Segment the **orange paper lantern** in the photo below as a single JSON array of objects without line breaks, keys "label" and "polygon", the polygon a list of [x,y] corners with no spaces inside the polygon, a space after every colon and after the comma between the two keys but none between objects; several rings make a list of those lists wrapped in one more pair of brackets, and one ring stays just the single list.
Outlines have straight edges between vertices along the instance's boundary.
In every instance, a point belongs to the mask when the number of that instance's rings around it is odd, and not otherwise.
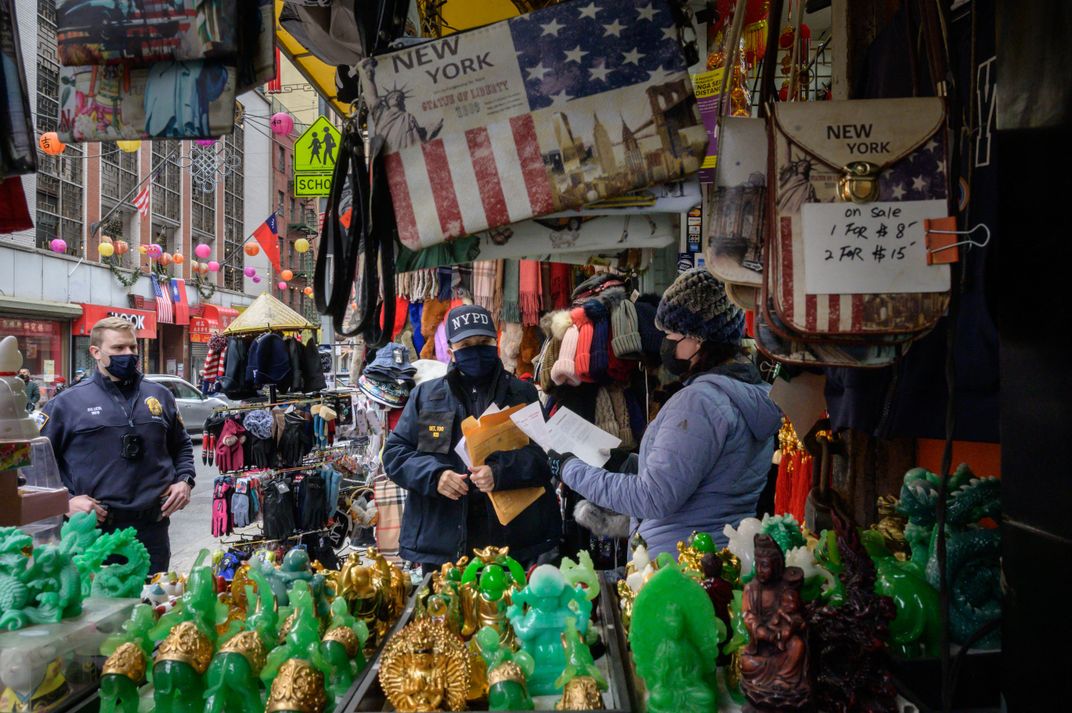
[{"label": "orange paper lantern", "polygon": [[42,151],[49,155],[60,155],[65,149],[66,145],[60,140],[57,132],[47,132],[42,134],[39,140],[39,145]]},{"label": "orange paper lantern", "polygon": [[303,293],[308,297],[312,297],[313,295],[313,289],[308,286],[304,288]]},{"label": "orange paper lantern", "polygon": [[293,272],[288,269],[283,269],[280,274],[282,280],[288,282],[293,279]]},{"label": "orange paper lantern", "polygon": [[245,254],[252,257],[257,255],[260,251],[259,246],[255,243],[246,243],[244,246],[244,250]]},{"label": "orange paper lantern", "polygon": [[180,265],[184,262],[184,256],[180,253],[176,253],[172,255],[172,260],[175,264]]},{"label": "orange paper lantern", "polygon": [[127,242],[123,240],[115,240],[114,245],[115,253],[119,255],[123,255],[129,250],[129,246]]},{"label": "orange paper lantern", "polygon": [[166,266],[172,263],[172,257],[169,253],[165,252],[160,255],[158,262],[162,265]]}]

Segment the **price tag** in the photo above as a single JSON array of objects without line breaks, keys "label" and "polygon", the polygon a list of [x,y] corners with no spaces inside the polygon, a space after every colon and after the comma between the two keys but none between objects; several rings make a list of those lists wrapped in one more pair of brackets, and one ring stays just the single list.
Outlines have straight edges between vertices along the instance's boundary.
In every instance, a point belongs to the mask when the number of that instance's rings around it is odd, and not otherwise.
[{"label": "price tag", "polygon": [[880,202],[859,205],[848,203],[806,203],[801,210],[804,251],[805,289],[806,294],[867,294],[944,292],[950,288],[950,273],[947,265],[928,265],[924,219],[946,216],[948,206],[944,200]]}]

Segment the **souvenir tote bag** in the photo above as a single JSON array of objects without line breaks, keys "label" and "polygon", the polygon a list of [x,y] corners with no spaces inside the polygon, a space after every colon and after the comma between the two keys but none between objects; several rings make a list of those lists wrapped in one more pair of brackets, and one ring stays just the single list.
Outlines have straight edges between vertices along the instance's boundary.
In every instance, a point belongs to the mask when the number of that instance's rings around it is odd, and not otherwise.
[{"label": "souvenir tote bag", "polygon": [[60,114],[58,131],[63,141],[139,140],[155,138],[215,138],[232,131],[235,110],[236,68],[216,62],[196,61],[158,63],[146,68],[132,68],[122,65],[98,65],[79,67],[60,67]]},{"label": "souvenir tote bag", "polygon": [[57,54],[61,64],[67,66],[114,64],[142,66],[162,61],[183,61],[233,57],[237,49],[236,25],[238,0],[56,0]]},{"label": "souvenir tote bag", "polygon": [[784,323],[785,331],[803,338],[859,339],[888,335],[887,343],[916,338],[931,329],[947,308],[950,292],[949,265],[928,265],[924,220],[947,216],[945,106],[939,97],[775,104],[770,128],[771,192],[766,286],[771,312],[768,327]]},{"label": "souvenir tote bag", "polygon": [[724,116],[720,129],[720,153],[716,170],[716,185],[707,188],[704,208],[707,240],[706,261],[709,270],[722,281],[755,289],[761,287],[763,275],[763,237],[766,232],[766,183],[768,138],[765,119]]},{"label": "souvenir tote bag", "polygon": [[415,250],[480,231],[565,210],[696,173],[709,142],[698,113],[678,32],[681,9],[669,0],[594,0],[588,3],[564,3],[495,24],[364,60],[359,66],[373,153],[384,154],[399,236],[405,247]]}]

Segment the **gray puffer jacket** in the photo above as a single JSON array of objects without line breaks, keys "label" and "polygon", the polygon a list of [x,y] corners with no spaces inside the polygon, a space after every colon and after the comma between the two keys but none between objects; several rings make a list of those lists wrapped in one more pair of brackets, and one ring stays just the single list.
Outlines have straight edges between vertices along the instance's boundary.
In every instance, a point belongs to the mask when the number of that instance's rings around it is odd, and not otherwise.
[{"label": "gray puffer jacket", "polygon": [[664,405],[643,436],[639,456],[639,474],[633,475],[609,472],[572,458],[563,468],[562,479],[570,487],[595,504],[631,516],[653,557],[662,552],[676,553],[676,544],[696,531],[709,533],[718,545],[726,545],[722,531],[725,524],[737,525],[743,518],[755,515],[758,498],[766,483],[782,413],[769,398],[769,388],[751,363],[734,362],[693,378]]}]

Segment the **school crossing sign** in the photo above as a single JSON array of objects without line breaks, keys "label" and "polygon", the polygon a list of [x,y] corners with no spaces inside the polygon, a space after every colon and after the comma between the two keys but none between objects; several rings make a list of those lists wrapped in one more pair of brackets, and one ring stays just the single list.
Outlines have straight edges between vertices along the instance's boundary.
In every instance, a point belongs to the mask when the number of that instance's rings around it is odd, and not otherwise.
[{"label": "school crossing sign", "polygon": [[341,142],[341,134],[324,116],[320,116],[296,141],[294,149],[294,196],[299,197],[309,197],[328,196],[330,192],[331,180]]}]

